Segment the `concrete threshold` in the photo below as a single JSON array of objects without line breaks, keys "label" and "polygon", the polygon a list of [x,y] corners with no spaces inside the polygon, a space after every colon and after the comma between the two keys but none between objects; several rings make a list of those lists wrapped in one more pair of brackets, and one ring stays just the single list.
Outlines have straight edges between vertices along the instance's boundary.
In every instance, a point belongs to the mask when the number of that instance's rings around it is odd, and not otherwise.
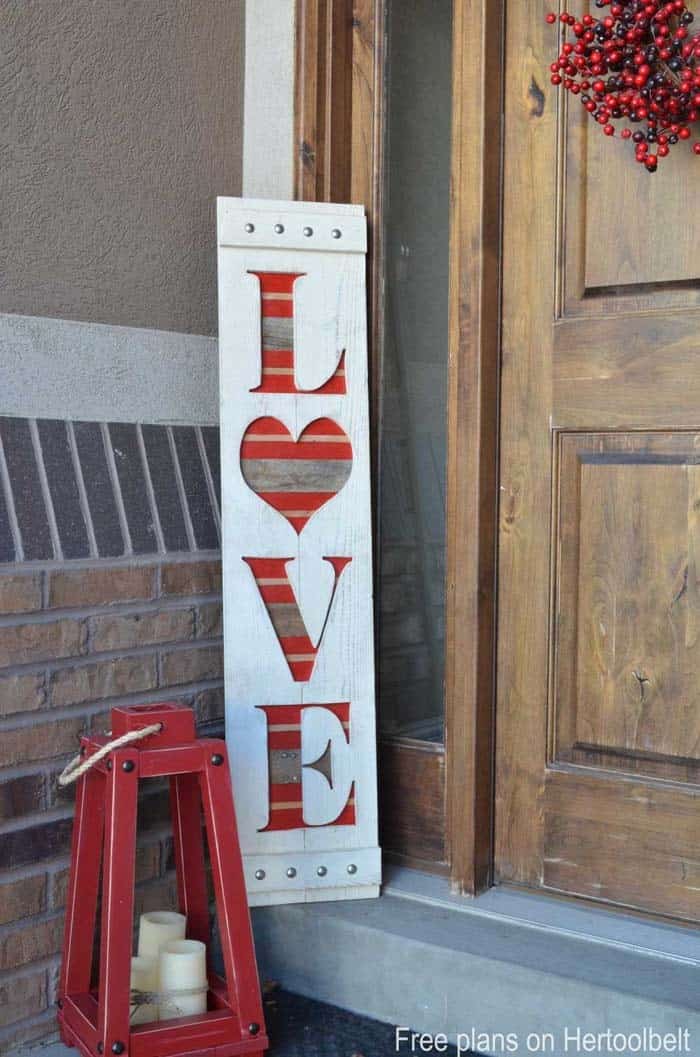
[{"label": "concrete threshold", "polygon": [[[697,931],[545,895],[498,888],[474,900],[452,895],[446,880],[406,869],[388,870],[381,898],[374,900],[259,908],[253,914],[259,962],[263,976],[278,981],[284,988],[385,1022],[432,1034],[469,1037],[482,1053],[548,1053],[556,1057],[578,1053],[682,1053],[700,1057],[700,935]],[[424,1052],[405,1043],[398,1053]],[[656,1035],[670,1037],[656,1048]]]}]

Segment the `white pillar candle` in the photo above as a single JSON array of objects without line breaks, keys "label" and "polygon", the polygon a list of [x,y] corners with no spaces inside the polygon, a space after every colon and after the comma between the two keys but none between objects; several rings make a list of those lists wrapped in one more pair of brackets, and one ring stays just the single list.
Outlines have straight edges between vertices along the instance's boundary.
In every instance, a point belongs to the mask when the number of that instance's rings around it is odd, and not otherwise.
[{"label": "white pillar candle", "polygon": [[163,1020],[203,1013],[207,1010],[206,948],[204,943],[196,940],[175,940],[165,944],[161,950],[159,961],[159,990],[161,994],[160,1019]]},{"label": "white pillar candle", "polygon": [[[130,986],[132,991],[143,992],[156,992],[158,988],[158,963],[156,958],[152,957],[138,956],[131,959],[131,971]],[[158,1020],[158,1004],[149,1002],[144,1004],[132,1005],[130,1011],[130,1023],[134,1025],[146,1023]]]},{"label": "white pillar candle", "polygon": [[143,957],[152,957],[157,960],[162,946],[170,941],[184,938],[186,930],[186,917],[179,913],[168,911],[153,911],[141,914],[139,923],[138,956]]}]

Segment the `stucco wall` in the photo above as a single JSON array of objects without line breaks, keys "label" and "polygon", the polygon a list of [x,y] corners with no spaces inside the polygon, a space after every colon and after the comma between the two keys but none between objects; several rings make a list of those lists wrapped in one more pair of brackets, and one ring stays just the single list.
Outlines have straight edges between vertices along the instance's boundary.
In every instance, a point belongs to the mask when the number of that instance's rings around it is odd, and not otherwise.
[{"label": "stucco wall", "polygon": [[216,333],[214,196],[241,193],[245,0],[0,0],[0,196],[3,218],[0,227],[0,312],[47,316],[203,334]]}]

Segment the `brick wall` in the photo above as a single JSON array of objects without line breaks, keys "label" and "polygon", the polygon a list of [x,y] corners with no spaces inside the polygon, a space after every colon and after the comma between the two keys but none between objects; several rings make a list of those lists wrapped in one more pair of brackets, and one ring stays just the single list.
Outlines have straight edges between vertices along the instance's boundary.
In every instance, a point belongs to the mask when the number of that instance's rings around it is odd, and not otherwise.
[{"label": "brick wall", "polygon": [[[195,707],[201,731],[220,733],[223,721],[220,562],[215,554],[205,558],[64,567],[0,572],[0,624],[0,1054],[13,1042],[45,1035],[52,1028],[72,823],[72,793],[59,789],[56,776],[76,750],[80,733],[108,731],[110,706],[178,699]],[[137,908],[175,906],[166,791],[157,784],[151,793],[144,790],[141,798],[137,871]]]},{"label": "brick wall", "polygon": [[[75,753],[81,733],[108,731],[110,706],[178,699],[195,707],[200,732],[219,735],[223,729],[221,574],[217,535],[219,523],[217,433],[176,427],[96,426],[84,451],[74,442],[88,427],[56,423],[52,439],[44,425],[0,418],[0,528],[0,548],[7,556],[0,563],[0,1055],[19,1043],[53,1034],[73,812],[73,792],[59,789],[56,776]],[[137,910],[175,905],[167,789],[149,781],[141,790],[137,866]],[[104,509],[113,510],[118,540],[108,557],[99,540],[111,539]],[[97,492],[98,469],[112,448],[114,460],[99,499]],[[42,540],[44,560],[26,561]],[[137,539],[152,540],[152,554],[136,547]],[[86,556],[66,560],[81,545]]]}]

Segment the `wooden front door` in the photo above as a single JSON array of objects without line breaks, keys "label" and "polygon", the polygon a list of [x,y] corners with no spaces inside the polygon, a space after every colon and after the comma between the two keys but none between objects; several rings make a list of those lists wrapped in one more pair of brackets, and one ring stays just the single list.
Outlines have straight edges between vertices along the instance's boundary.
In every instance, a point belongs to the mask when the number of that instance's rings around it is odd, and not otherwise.
[{"label": "wooden front door", "polygon": [[548,66],[557,48],[557,31],[544,22],[541,0],[512,0],[507,13],[504,186],[503,306],[495,867],[496,880],[536,886],[689,920],[700,920],[700,220],[700,158],[678,149],[653,176],[636,164],[629,144],[605,138],[575,99],[570,104],[550,86]]}]

